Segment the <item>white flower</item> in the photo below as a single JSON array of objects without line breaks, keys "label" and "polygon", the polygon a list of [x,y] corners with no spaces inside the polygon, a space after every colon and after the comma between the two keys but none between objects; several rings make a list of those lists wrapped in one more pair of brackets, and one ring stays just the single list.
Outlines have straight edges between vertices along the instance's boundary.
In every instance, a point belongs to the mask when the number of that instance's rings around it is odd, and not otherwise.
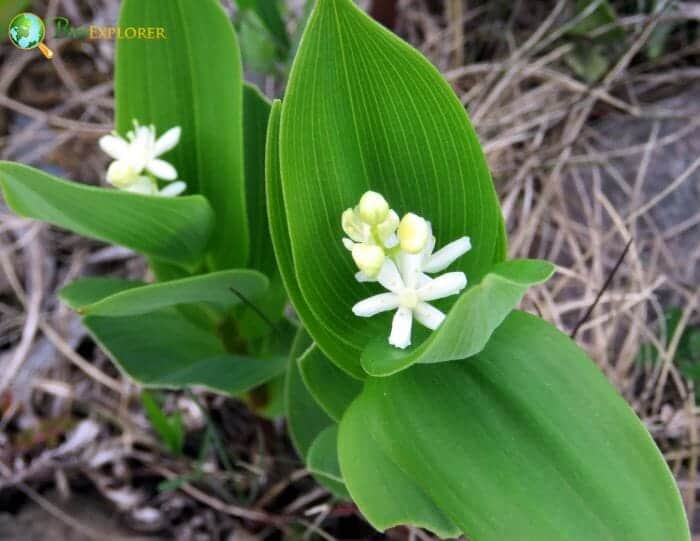
[{"label": "white flower", "polygon": [[175,182],[159,191],[155,177],[169,182],[177,179],[177,171],[170,163],[158,157],[173,148],[178,144],[181,134],[181,127],[174,127],[165,132],[160,138],[156,138],[155,126],[142,126],[134,120],[134,129],[126,134],[126,140],[115,133],[103,136],[99,141],[100,148],[114,159],[107,170],[106,181],[121,189],[141,194],[170,196],[177,195],[186,188],[186,184],[181,181]]},{"label": "white flower", "polygon": [[402,251],[397,258],[399,267],[390,259],[386,260],[378,276],[378,282],[389,291],[368,298],[354,305],[352,310],[355,315],[362,317],[370,317],[379,313],[396,309],[388,342],[398,348],[404,349],[411,344],[412,318],[431,330],[437,329],[445,318],[445,314],[427,302],[457,294],[466,287],[467,281],[464,272],[450,272],[433,279],[427,277],[420,272],[424,254],[408,254]]},{"label": "white flower", "polygon": [[456,260],[471,249],[470,237],[463,236],[435,252],[436,239],[433,235],[430,222],[413,213],[408,213],[399,221],[398,215],[380,194],[369,191],[363,195],[357,207],[348,209],[342,214],[342,227],[349,238],[342,239],[345,247],[351,251],[353,259],[360,270],[354,277],[360,282],[379,282],[389,292],[376,295],[357,303],[352,309],[355,315],[362,317],[370,317],[378,313],[396,309],[389,338],[389,344],[404,349],[410,345],[413,318],[429,329],[436,330],[447,316],[427,302],[457,294],[466,287],[467,279],[463,272],[450,272],[433,279],[427,275],[443,271]]}]

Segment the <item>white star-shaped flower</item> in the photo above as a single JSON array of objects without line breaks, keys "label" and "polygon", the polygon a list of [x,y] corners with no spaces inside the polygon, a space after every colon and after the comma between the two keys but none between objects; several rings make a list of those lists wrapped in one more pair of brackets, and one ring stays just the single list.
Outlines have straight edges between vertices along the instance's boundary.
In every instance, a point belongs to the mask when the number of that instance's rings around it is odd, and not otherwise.
[{"label": "white star-shaped flower", "polygon": [[[462,272],[450,272],[433,279],[422,273],[421,269],[424,264],[425,251],[414,255],[402,251],[397,257],[398,267],[391,258],[386,260],[378,276],[378,282],[389,291],[368,298],[355,304],[352,309],[354,314],[361,317],[370,317],[382,312],[396,309],[388,342],[398,348],[404,349],[411,344],[412,321],[414,317],[422,325],[432,330],[438,328],[445,318],[445,314],[427,302],[458,294],[467,284],[466,275]],[[442,265],[445,261],[437,259],[434,266]]]},{"label": "white star-shaped flower", "polygon": [[174,196],[185,190],[186,184],[181,181],[174,182],[160,191],[154,177],[170,182],[177,178],[177,171],[170,163],[158,157],[173,148],[178,144],[181,134],[181,127],[174,127],[165,132],[160,138],[156,138],[155,126],[142,126],[134,120],[134,129],[128,132],[125,139],[115,133],[103,136],[98,142],[104,152],[114,159],[107,170],[106,181],[123,190],[150,195]]}]

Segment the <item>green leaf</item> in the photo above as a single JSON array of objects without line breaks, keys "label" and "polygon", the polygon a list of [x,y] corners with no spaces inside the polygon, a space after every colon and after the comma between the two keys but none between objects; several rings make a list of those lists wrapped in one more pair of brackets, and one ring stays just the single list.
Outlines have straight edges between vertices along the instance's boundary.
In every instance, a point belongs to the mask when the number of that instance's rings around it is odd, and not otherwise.
[{"label": "green leaf", "polygon": [[321,352],[317,346],[313,344],[298,360],[302,378],[307,388],[316,401],[333,420],[339,421],[346,409],[362,390],[361,382],[349,376],[338,368]]},{"label": "green leaf", "polygon": [[[265,295],[256,299],[255,305],[272,323],[280,321],[287,298],[282,279],[278,271],[271,239],[266,205],[265,182],[265,147],[271,104],[256,87],[246,84],[244,88],[245,169],[247,206],[249,215],[251,238],[251,246],[249,266],[260,271],[270,279],[270,285]],[[246,339],[253,339],[269,333],[271,328],[255,311],[246,306],[238,316],[239,330]]]},{"label": "green leaf", "polygon": [[316,438],[309,449],[307,459],[307,466],[310,472],[323,479],[335,495],[345,499],[350,499],[341,474],[338,459],[338,449],[337,445],[338,433],[338,425],[332,425],[322,431]]},{"label": "green leaf", "polygon": [[165,446],[169,451],[176,455],[181,455],[184,442],[184,429],[181,417],[179,413],[170,418],[165,414],[152,395],[144,389],[141,395],[142,404],[151,424]]},{"label": "green leaf", "polygon": [[314,440],[324,429],[333,424],[332,419],[321,409],[307,389],[301,377],[297,360],[311,344],[311,340],[304,330],[300,329],[290,352],[289,363],[285,388],[285,398],[288,428],[292,442],[300,457],[305,459]]},{"label": "green leaf", "polygon": [[107,297],[126,290],[141,287],[147,284],[143,282],[118,279],[94,277],[88,277],[79,279],[64,287],[58,292],[58,296],[62,300],[73,310],[79,311],[86,306],[93,304]]},{"label": "green leaf", "polygon": [[460,533],[459,529],[436,505],[419,485],[402,471],[397,465],[382,449],[369,430],[367,422],[375,416],[371,409],[373,404],[362,396],[352,404],[340,424],[338,443],[340,465],[343,478],[352,498],[368,521],[378,530],[382,531],[400,525],[409,524],[431,530],[443,538],[458,537]]},{"label": "green leaf", "polygon": [[606,0],[577,0],[576,5],[576,15],[580,15],[586,12],[590,13],[568,31],[571,36],[585,36],[602,27],[611,26],[610,30],[594,38],[597,42],[621,40],[625,39],[625,32],[622,26],[617,23],[617,15],[614,8],[611,3]]},{"label": "green leaf", "polygon": [[[484,350],[469,360],[431,365],[416,365],[391,377],[370,379],[341,422],[339,445],[341,471],[350,492],[368,518],[388,513],[405,499],[401,492],[394,491],[395,502],[365,501],[380,461],[361,462],[359,447],[364,441],[375,441],[388,458],[468,537],[479,541],[501,541],[505,539],[587,541],[593,539],[624,541],[688,541],[689,533],[678,488],[662,456],[645,427],[590,360],[568,337],[534,316],[514,311],[495,332]],[[420,524],[417,517],[405,522]]]},{"label": "green leaf", "polygon": [[510,260],[496,265],[477,286],[471,288],[461,295],[440,327],[435,332],[423,331],[427,337],[418,345],[401,350],[391,346],[388,342],[389,327],[385,331],[385,335],[372,340],[362,354],[361,363],[366,372],[375,376],[387,376],[402,370],[415,363],[432,363],[450,361],[467,358],[482,350],[495,330],[518,304],[529,287],[547,281],[554,271],[553,264],[540,260]]},{"label": "green leaf", "polygon": [[255,298],[265,292],[268,282],[267,278],[258,272],[250,270],[228,270],[167,282],[163,282],[125,290],[104,298],[93,304],[81,307],[79,311],[85,314],[115,317],[143,314],[175,305],[202,302],[210,303],[223,308],[241,303],[240,297],[231,292],[232,287],[249,298]]},{"label": "green leaf", "polygon": [[217,0],[124,0],[118,24],[123,28],[134,26],[164,27],[167,40],[117,40],[115,75],[116,128],[122,135],[131,129],[133,118],[144,124],[154,123],[159,133],[175,125],[182,126],[182,137],[177,147],[165,155],[165,159],[172,162],[182,179],[188,183],[188,192],[205,195],[215,211],[216,222],[211,243],[211,265],[214,270],[247,266],[249,243],[243,172],[243,152],[242,73],[238,43],[230,21]]},{"label": "green leaf", "polygon": [[610,61],[604,53],[603,48],[598,46],[586,44],[577,44],[572,52],[566,55],[565,59],[567,63],[576,74],[587,83],[590,84],[600,79],[610,67]]},{"label": "green leaf", "polygon": [[[299,317],[306,328],[315,321],[315,316],[307,304],[299,288],[294,268],[294,264],[290,248],[290,240],[286,217],[279,166],[279,133],[281,106],[281,102],[277,100],[273,103],[268,130],[266,161],[266,188],[267,208],[270,224],[270,230],[276,258],[285,288]],[[335,340],[333,335],[326,331],[324,327],[317,325],[315,333],[324,343],[324,351],[337,366],[347,373],[358,379],[363,379],[365,374],[360,365],[358,359],[346,359],[344,344]]]},{"label": "green leaf", "polygon": [[277,0],[236,0],[241,10],[251,10],[260,20],[272,37],[281,59],[288,53],[290,46],[290,42],[280,8],[280,2]]},{"label": "green leaf", "polygon": [[274,39],[265,28],[258,15],[252,12],[244,13],[239,26],[239,35],[243,64],[246,70],[251,70],[263,74],[274,72],[275,64],[278,54],[278,49],[275,44]]},{"label": "green leaf", "polygon": [[148,314],[120,317],[85,316],[82,320],[92,336],[116,364],[132,378],[146,386],[166,388],[183,388],[193,385],[200,385],[215,391],[235,396],[277,376],[285,370],[287,359],[281,356],[262,359],[255,359],[226,353],[222,343],[211,333],[195,325],[174,309],[162,309]]},{"label": "green leaf", "polygon": [[9,207],[18,214],[50,223],[87,237],[124,246],[147,255],[159,258],[186,267],[196,266],[202,259],[212,227],[212,211],[205,199],[198,196],[171,198],[146,196],[90,186],[64,180],[27,166],[8,162],[0,162],[0,184]]},{"label": "green leaf", "polygon": [[477,283],[503,252],[502,218],[494,188],[477,137],[459,100],[440,74],[422,55],[364,14],[349,0],[320,0],[312,14],[296,58],[282,110],[279,150],[285,225],[272,230],[277,251],[282,244],[291,244],[291,256],[277,253],[280,266],[292,266],[282,275],[294,275],[299,295],[289,291],[296,308],[305,303],[300,311],[304,323],[322,351],[345,371],[360,377],[359,355],[371,338],[386,333],[390,315],[364,319],[355,318],[350,310],[356,302],[372,294],[374,286],[355,282],[353,261],[342,243],[341,212],[356,204],[363,192],[371,188],[383,194],[399,214],[415,212],[430,220],[441,245],[468,234],[475,249],[460,259],[454,269],[466,272],[469,279]]}]

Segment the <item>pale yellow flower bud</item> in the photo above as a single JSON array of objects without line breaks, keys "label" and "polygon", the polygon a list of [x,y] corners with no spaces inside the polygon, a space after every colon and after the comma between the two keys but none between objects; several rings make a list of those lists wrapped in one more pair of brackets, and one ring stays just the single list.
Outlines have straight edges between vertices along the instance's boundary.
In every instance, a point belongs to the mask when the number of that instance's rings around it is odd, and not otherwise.
[{"label": "pale yellow flower bud", "polygon": [[370,277],[376,277],[384,264],[385,258],[384,250],[380,247],[376,245],[364,244],[356,244],[352,250],[352,256],[358,268],[363,271]]},{"label": "pale yellow flower bud", "polygon": [[353,209],[348,209],[343,212],[341,220],[343,230],[354,242],[362,242],[366,239],[363,230],[364,226]]},{"label": "pale yellow flower bud", "polygon": [[373,191],[368,191],[363,194],[360,200],[358,207],[360,217],[365,222],[371,225],[377,225],[386,220],[389,214],[389,205],[382,195]]},{"label": "pale yellow flower bud", "polygon": [[397,228],[399,224],[399,218],[397,214],[392,210],[390,210],[387,217],[384,221],[377,225],[377,232],[381,240],[385,242],[395,233]]},{"label": "pale yellow flower bud", "polygon": [[139,180],[139,174],[128,162],[121,160],[115,160],[110,165],[106,174],[106,181],[113,185],[120,188],[127,188],[129,187]]},{"label": "pale yellow flower bud", "polygon": [[412,254],[416,254],[425,248],[430,236],[430,229],[427,221],[421,217],[412,213],[408,213],[402,218],[398,228],[398,237],[401,249]]}]

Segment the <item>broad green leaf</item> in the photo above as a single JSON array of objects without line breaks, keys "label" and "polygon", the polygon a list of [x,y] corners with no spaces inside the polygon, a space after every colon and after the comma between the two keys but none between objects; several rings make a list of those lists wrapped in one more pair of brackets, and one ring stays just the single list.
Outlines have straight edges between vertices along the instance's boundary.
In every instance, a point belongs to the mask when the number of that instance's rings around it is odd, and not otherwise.
[{"label": "broad green leaf", "polygon": [[154,123],[159,133],[178,124],[182,129],[182,137],[177,147],[164,156],[174,164],[181,178],[188,183],[188,193],[201,193],[209,200],[215,212],[216,221],[211,244],[211,265],[214,270],[247,266],[249,245],[243,169],[243,152],[242,73],[239,49],[231,23],[217,0],[124,0],[118,24],[123,28],[134,26],[164,27],[167,40],[117,40],[115,75],[115,95],[117,132],[124,134],[132,127],[132,120],[137,118],[142,124]]},{"label": "broad green leaf", "polygon": [[387,376],[416,363],[434,363],[463,359],[476,354],[484,348],[491,335],[507,316],[520,302],[525,292],[529,287],[546,281],[554,271],[553,264],[539,260],[511,260],[497,264],[481,282],[461,295],[440,327],[435,332],[421,331],[428,337],[418,345],[402,350],[391,346],[388,342],[389,327],[385,331],[385,335],[374,339],[363,352],[361,360],[363,368],[372,376]]},{"label": "broad green leaf", "polygon": [[[278,271],[271,239],[266,205],[265,186],[265,147],[271,104],[256,87],[246,84],[244,88],[244,116],[245,170],[247,206],[249,214],[251,241],[249,266],[265,274],[270,280],[270,285],[265,295],[256,299],[255,305],[271,322],[275,323],[280,320],[287,298],[282,279]],[[241,309],[238,319],[240,332],[249,340],[270,333],[269,324],[250,308]]]},{"label": "broad green leaf", "polygon": [[219,392],[235,396],[277,376],[285,370],[286,358],[280,356],[267,359],[255,359],[226,353],[222,343],[211,333],[195,325],[174,309],[162,309],[148,314],[120,317],[85,316],[82,320],[92,336],[116,364],[126,373],[141,384],[153,387],[182,388],[194,385],[200,385]]},{"label": "broad green leaf", "polygon": [[341,475],[338,459],[337,443],[338,437],[338,425],[332,425],[321,432],[316,438],[309,449],[307,457],[307,466],[310,472],[323,479],[324,483],[329,487],[334,494],[342,498],[346,499],[350,498]]},{"label": "broad green leaf", "polygon": [[[282,191],[279,163],[279,134],[281,102],[277,100],[273,103],[268,130],[266,161],[266,190],[267,208],[270,224],[270,229],[277,262],[285,288],[299,317],[306,328],[315,322],[315,318],[299,288],[294,268],[294,264],[290,248],[290,240]],[[361,380],[365,375],[359,363],[359,353],[357,358],[348,358],[345,354],[345,345],[335,339],[333,335],[325,330],[322,326],[316,325],[316,335],[324,344],[324,351],[333,362],[347,373]]]},{"label": "broad green leaf", "polygon": [[0,184],[9,207],[18,214],[50,223],[87,237],[124,246],[147,255],[159,258],[181,266],[192,267],[197,265],[203,256],[212,227],[212,211],[205,199],[199,196],[171,198],[140,195],[66,181],[25,165],[0,161]]},{"label": "broad green leaf", "polygon": [[[340,466],[345,485],[364,516],[377,529],[382,531],[395,526],[409,524],[429,529],[444,538],[459,536],[460,531],[429,497],[421,486],[404,473],[397,465],[382,449],[369,430],[368,421],[375,417],[371,401],[362,396],[349,407],[340,425],[338,443]],[[479,487],[471,487],[477,493]]]},{"label": "broad green leaf", "polygon": [[[499,328],[482,352],[468,360],[430,365],[416,365],[391,377],[369,379],[362,394],[350,408],[341,422],[339,446],[341,471],[351,494],[364,512],[369,513],[368,503],[358,499],[360,483],[371,483],[379,461],[360,463],[359,440],[375,442],[405,476],[421,487],[433,503],[471,539],[478,541],[604,540],[619,541],[688,541],[689,531],[678,489],[662,456],[645,427],[590,360],[568,337],[534,316],[514,311]],[[372,513],[388,512],[404,498],[394,491],[397,502],[372,501]]]},{"label": "broad green leaf", "polygon": [[[275,245],[291,244],[291,260],[279,265],[292,265],[299,295],[290,294],[296,307],[303,298],[302,319],[322,351],[345,371],[358,375],[359,354],[373,337],[386,334],[391,314],[358,320],[350,311],[354,303],[375,293],[376,285],[356,283],[353,259],[342,245],[341,212],[356,204],[363,192],[371,188],[383,194],[398,213],[415,212],[430,220],[440,246],[467,234],[475,248],[456,263],[454,269],[463,271],[476,284],[504,251],[501,214],[494,188],[477,137],[459,100],[440,74],[422,55],[364,14],[349,0],[320,0],[312,14],[296,58],[281,113],[279,154],[286,227],[273,228],[273,236],[280,235]],[[290,258],[285,252],[278,260]]]},{"label": "broad green leaf", "polygon": [[144,282],[110,278],[92,277],[85,277],[77,280],[62,288],[58,293],[59,298],[65,302],[68,306],[74,310],[79,311],[84,307],[95,303],[105,298],[125,290],[142,287],[146,285]]},{"label": "broad green leaf", "polygon": [[79,311],[86,314],[113,317],[129,316],[143,314],[176,305],[203,302],[211,303],[222,308],[239,304],[242,300],[230,290],[232,288],[253,299],[262,294],[266,289],[268,281],[264,275],[252,270],[228,270],[176,280],[147,285],[122,291],[102,299],[95,303],[81,307]]},{"label": "broad green leaf", "polygon": [[290,352],[285,391],[285,396],[288,430],[294,446],[301,458],[305,459],[313,441],[324,429],[333,424],[332,420],[319,406],[308,391],[301,377],[297,360],[311,344],[311,340],[303,329],[300,330]]},{"label": "broad green leaf", "polygon": [[299,359],[299,367],[302,378],[307,388],[316,401],[330,417],[336,421],[340,420],[346,409],[362,390],[361,382],[349,376],[338,368],[321,352],[317,346],[313,344]]}]

